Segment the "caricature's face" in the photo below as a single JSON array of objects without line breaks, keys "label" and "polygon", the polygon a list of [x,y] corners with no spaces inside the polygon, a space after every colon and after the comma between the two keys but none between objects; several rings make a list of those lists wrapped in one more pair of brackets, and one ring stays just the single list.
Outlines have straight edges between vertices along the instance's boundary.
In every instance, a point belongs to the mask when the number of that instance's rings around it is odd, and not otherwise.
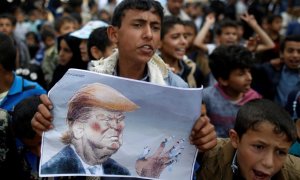
[{"label": "caricature's face", "polygon": [[291,143],[288,139],[285,133],[273,133],[276,131],[274,125],[268,122],[262,122],[255,127],[255,130],[250,129],[246,130],[248,131],[239,138],[234,130],[230,130],[230,136],[233,147],[237,149],[237,161],[239,165],[239,169],[243,177],[247,180],[270,180],[282,167],[284,163],[288,153]]},{"label": "caricature's face", "polygon": [[298,69],[300,66],[300,42],[294,41],[288,41],[285,43],[285,47],[284,49],[282,54],[281,52],[281,55],[285,64],[291,69]]},{"label": "caricature's face", "polygon": [[91,111],[86,123],[85,128],[85,141],[93,147],[93,150],[97,151],[97,149],[105,149],[112,154],[118,150],[122,144],[122,133],[125,126],[124,119],[125,117],[123,113],[118,111],[109,111],[104,109],[98,108],[93,108],[93,110]]}]

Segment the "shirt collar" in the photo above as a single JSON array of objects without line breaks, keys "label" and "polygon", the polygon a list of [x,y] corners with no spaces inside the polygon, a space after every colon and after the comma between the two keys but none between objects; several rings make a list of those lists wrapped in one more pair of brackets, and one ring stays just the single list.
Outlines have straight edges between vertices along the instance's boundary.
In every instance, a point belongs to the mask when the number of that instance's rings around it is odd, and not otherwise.
[{"label": "shirt collar", "polygon": [[95,174],[99,175],[104,173],[103,170],[102,164],[98,165],[96,165],[92,166],[85,163],[80,157],[76,151],[75,147],[73,147],[75,146],[71,144],[70,146],[74,151],[75,153],[79,158],[83,166],[86,173],[87,174],[92,174],[89,169],[92,168],[94,168],[95,166],[96,170]]}]

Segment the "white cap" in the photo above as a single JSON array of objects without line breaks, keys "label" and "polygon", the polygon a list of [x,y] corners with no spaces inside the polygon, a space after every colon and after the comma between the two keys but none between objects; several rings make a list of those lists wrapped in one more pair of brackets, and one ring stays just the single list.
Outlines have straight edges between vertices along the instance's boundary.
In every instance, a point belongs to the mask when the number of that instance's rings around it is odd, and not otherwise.
[{"label": "white cap", "polygon": [[93,30],[98,28],[101,27],[106,27],[109,25],[105,22],[100,20],[96,20],[94,21],[90,21],[87,23],[80,29],[71,33],[70,35],[81,39],[88,39]]}]

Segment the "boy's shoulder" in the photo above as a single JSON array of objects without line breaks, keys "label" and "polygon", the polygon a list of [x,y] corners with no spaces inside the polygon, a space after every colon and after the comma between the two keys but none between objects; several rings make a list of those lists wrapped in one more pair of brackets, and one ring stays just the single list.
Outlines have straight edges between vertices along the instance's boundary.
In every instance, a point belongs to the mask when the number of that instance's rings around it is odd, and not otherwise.
[{"label": "boy's shoulder", "polygon": [[217,141],[217,145],[212,149],[202,154],[201,165],[201,169],[198,171],[197,176],[201,179],[206,179],[207,177],[211,177],[211,179],[221,179],[221,177],[227,177],[224,179],[232,179],[233,174],[231,169],[231,165],[232,161],[235,151],[230,142],[230,138],[218,138]]},{"label": "boy's shoulder", "polygon": [[300,179],[300,158],[297,157],[292,155],[288,155],[288,156],[279,174],[279,179]]}]

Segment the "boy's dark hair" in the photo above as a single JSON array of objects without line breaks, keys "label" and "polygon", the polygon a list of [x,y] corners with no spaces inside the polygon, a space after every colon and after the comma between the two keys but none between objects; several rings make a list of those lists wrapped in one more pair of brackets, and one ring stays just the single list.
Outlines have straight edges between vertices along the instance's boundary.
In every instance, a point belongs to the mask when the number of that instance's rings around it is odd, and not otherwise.
[{"label": "boy's dark hair", "polygon": [[169,32],[169,30],[175,26],[176,25],[181,25],[185,26],[184,25],[183,21],[178,18],[179,17],[171,16],[165,16],[163,20],[162,26],[161,29],[161,39],[163,39],[165,35]]},{"label": "boy's dark hair", "polygon": [[12,71],[15,70],[16,66],[16,47],[15,47],[12,39],[8,36],[3,33],[0,32],[0,63],[3,67],[4,69],[8,71]]},{"label": "boy's dark hair", "polygon": [[7,13],[3,13],[5,14],[0,14],[0,19],[9,19],[13,26],[16,26],[17,21],[15,17],[11,14]]},{"label": "boy's dark hair", "polygon": [[60,30],[60,29],[64,23],[68,22],[76,24],[77,22],[77,20],[71,16],[63,16],[61,17],[60,17],[56,20],[55,21],[54,27],[57,32],[61,31]]},{"label": "boy's dark hair", "polygon": [[14,133],[16,137],[22,139],[24,138],[29,139],[33,139],[37,133],[32,129],[31,124],[31,120],[36,112],[37,112],[38,105],[42,103],[41,102],[39,96],[32,96],[30,97],[25,99],[19,102],[15,107],[12,116],[12,125]]},{"label": "boy's dark hair", "polygon": [[221,21],[216,27],[215,31],[217,35],[221,35],[224,28],[230,27],[235,28],[236,28],[237,30],[238,26],[237,22],[230,19],[225,19]]},{"label": "boy's dark hair", "polygon": [[275,14],[271,15],[270,14],[267,18],[267,22],[268,24],[272,24],[274,20],[279,19],[283,20],[282,19],[282,16],[277,14],[273,15]]},{"label": "boy's dark hair", "polygon": [[49,29],[43,29],[41,32],[41,38],[44,43],[48,37],[55,39],[56,39],[56,36],[54,31]]},{"label": "boy's dark hair", "polygon": [[95,59],[92,55],[90,49],[91,47],[95,46],[102,52],[104,52],[108,46],[109,46],[113,43],[109,40],[107,33],[107,27],[101,27],[92,31],[92,32],[89,37],[87,45],[88,49],[88,54],[90,58],[91,59]]},{"label": "boy's dark hair", "polygon": [[163,12],[163,8],[159,2],[155,0],[123,0],[123,1],[119,3],[117,7],[115,8],[112,19],[112,25],[117,27],[121,27],[121,23],[126,10],[135,10],[148,11],[152,9],[154,9],[154,13],[158,15],[160,18],[162,23],[164,15]]},{"label": "boy's dark hair", "polygon": [[236,69],[245,69],[250,68],[254,65],[255,61],[253,57],[251,52],[244,47],[239,45],[228,45],[230,46],[221,45],[215,49],[209,57],[209,66],[213,75],[217,81],[220,77],[224,80],[228,79],[231,72]]},{"label": "boy's dark hair", "polygon": [[277,134],[284,133],[288,138],[290,142],[295,142],[297,138],[297,134],[295,125],[292,120],[290,116],[286,110],[270,100],[266,99],[257,99],[248,102],[240,108],[237,114],[236,120],[234,128],[240,138],[242,138],[242,135],[246,133],[250,129],[255,131],[258,126],[263,122],[268,122],[274,125],[275,127],[273,132]]},{"label": "boy's dark hair", "polygon": [[196,35],[198,31],[195,23],[193,22],[195,21],[189,20],[184,20],[183,22],[184,26],[187,26],[193,28],[193,29],[195,33]]},{"label": "boy's dark hair", "polygon": [[287,42],[292,41],[296,42],[300,42],[300,35],[296,34],[298,35],[292,35],[286,36],[283,40],[280,45],[280,52],[283,52],[285,48]]}]

